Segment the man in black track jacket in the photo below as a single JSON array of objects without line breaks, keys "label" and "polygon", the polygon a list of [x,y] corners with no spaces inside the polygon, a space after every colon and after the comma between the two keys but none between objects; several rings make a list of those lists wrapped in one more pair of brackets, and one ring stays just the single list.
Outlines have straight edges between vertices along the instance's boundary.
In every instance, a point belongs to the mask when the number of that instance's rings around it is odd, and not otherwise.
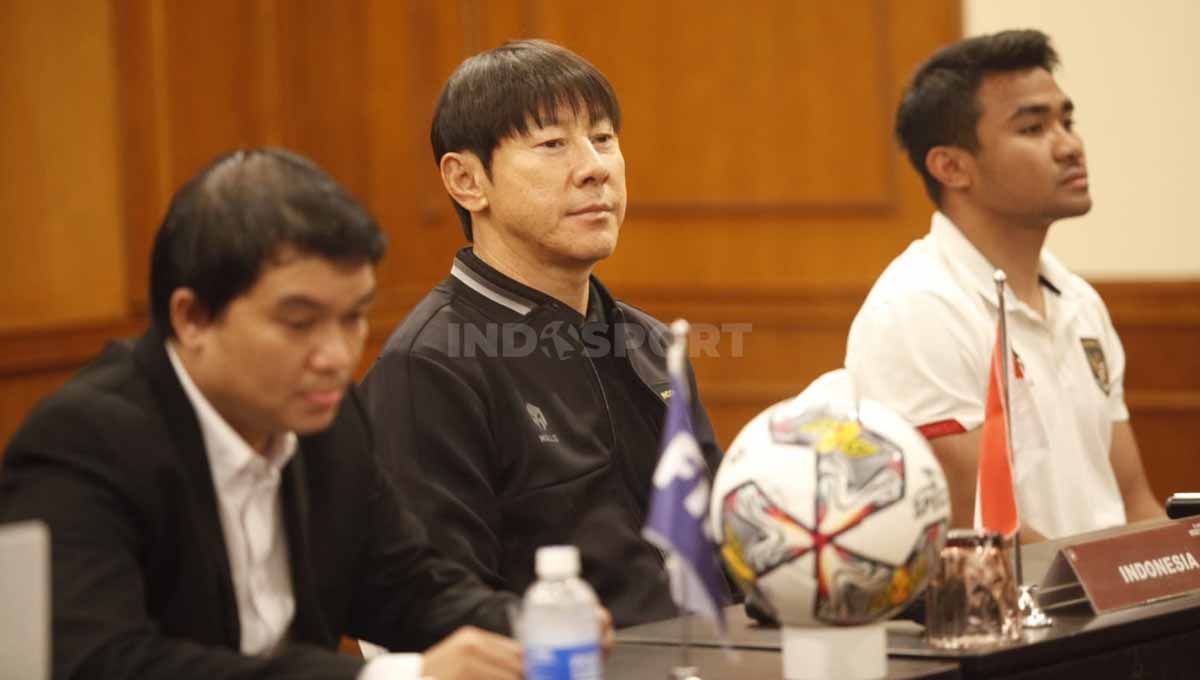
[{"label": "man in black track jacket", "polygon": [[[494,587],[521,593],[534,578],[534,553],[540,545],[567,543],[580,547],[584,574],[620,626],[675,616],[660,552],[641,537],[669,392],[665,357],[666,327],[643,312],[614,299],[591,270],[614,251],[625,210],[624,162],[619,145],[620,113],[617,99],[605,77],[576,54],[541,40],[509,43],[466,60],[450,78],[437,105],[432,130],[433,153],[471,245],[457,254],[448,277],[423,299],[389,340],[363,383],[383,457],[427,524],[431,540]],[[693,424],[711,471],[721,456],[699,399],[693,401]]]}]

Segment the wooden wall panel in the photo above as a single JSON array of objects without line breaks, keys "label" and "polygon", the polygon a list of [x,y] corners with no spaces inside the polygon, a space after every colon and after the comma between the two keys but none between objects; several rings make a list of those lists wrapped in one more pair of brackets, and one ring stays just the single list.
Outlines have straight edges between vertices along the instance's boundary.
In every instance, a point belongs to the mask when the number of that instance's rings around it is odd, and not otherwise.
[{"label": "wooden wall panel", "polygon": [[430,118],[443,81],[466,55],[466,23],[479,23],[470,14],[471,3],[418,2],[404,3],[379,0],[368,3],[365,126],[371,141],[368,204],[390,238],[389,252],[380,273],[379,312],[399,318],[432,284],[447,273],[450,259],[463,240],[461,230],[441,183],[431,151],[429,138]]},{"label": "wooden wall panel", "polygon": [[1138,407],[1135,400],[1131,401],[1132,421],[1154,496],[1163,501],[1174,492],[1195,492],[1200,490],[1200,401],[1194,393],[1190,407],[1165,409]]},{"label": "wooden wall panel", "polygon": [[[961,30],[957,3],[923,0],[905,4],[903,16],[893,2],[857,2],[848,11],[861,13],[859,26],[849,30],[834,22],[798,22],[787,29],[795,32],[792,41],[841,56],[844,63],[822,74],[845,78],[836,95],[830,97],[822,79],[811,80],[810,64],[793,61],[784,69],[794,77],[778,79],[775,90],[779,98],[799,97],[837,108],[842,97],[860,106],[854,114],[841,114],[823,130],[812,131],[798,125],[778,140],[785,153],[757,150],[754,159],[770,158],[772,178],[793,184],[793,194],[803,200],[722,203],[642,202],[637,173],[671,174],[674,182],[704,182],[703,176],[686,155],[676,158],[656,154],[631,119],[621,137],[630,180],[630,210],[617,254],[600,269],[610,284],[635,301],[645,291],[706,289],[718,294],[735,291],[746,297],[868,286],[892,257],[928,228],[929,205],[919,181],[890,140],[891,111],[906,78],[933,47],[955,39]],[[741,149],[744,136],[756,130],[760,120],[793,121],[787,106],[748,108],[736,95],[697,102],[674,119],[698,148],[710,145]],[[707,67],[725,57],[723,47],[737,31],[711,27],[697,39],[709,47],[696,52],[692,68],[671,74],[680,81],[707,77]],[[788,148],[794,135],[826,135],[819,144],[834,144],[840,159],[811,168],[806,147]],[[814,172],[836,177],[840,185],[875,188],[868,193],[834,193],[809,180]],[[709,128],[729,120],[744,121],[742,134],[712,135]],[[662,36],[673,36],[674,28],[666,20],[657,27]],[[757,31],[745,31],[744,39],[752,44]],[[791,56],[825,62],[800,51]],[[604,53],[588,57],[603,65]],[[623,51],[621,47],[609,46],[609,55]],[[622,82],[614,76],[616,87],[624,93]],[[883,171],[872,170],[879,158]],[[663,86],[668,94],[679,88]]]},{"label": "wooden wall panel", "polygon": [[127,221],[130,304],[141,315],[147,311],[148,262],[154,235],[175,189],[223,151],[241,146],[283,142],[278,100],[279,76],[276,6],[272,0],[249,3],[220,0],[201,4],[132,0],[110,3],[119,40],[116,49],[121,78],[118,88],[122,101],[124,155],[123,166],[127,180],[123,203]]},{"label": "wooden wall panel", "polygon": [[[958,0],[853,0],[847,3],[619,1],[601,7],[578,0],[412,1],[216,0],[204,4],[131,0],[65,6],[16,0],[0,27],[0,85],[6,105],[0,115],[0,220],[0,441],[5,441],[28,408],[98,350],[106,336],[135,334],[145,323],[147,263],[152,239],[172,191],[212,157],[234,146],[279,144],[313,157],[369,206],[391,239],[364,369],[388,333],[423,292],[444,276],[462,235],[431,158],[428,133],[433,104],[444,80],[464,57],[508,39],[539,36],[563,42],[605,70],[622,100],[631,207],[618,252],[598,270],[617,294],[663,318],[688,317],[700,332],[721,332],[715,355],[694,357],[702,392],[724,444],[753,414],[841,364],[846,330],[868,287],[889,260],[927,230],[930,208],[918,178],[890,140],[890,118],[902,84],[919,61],[962,30]],[[1195,425],[1200,422],[1200,282],[1102,284],[1129,354],[1128,399],[1156,491],[1200,487]]]},{"label": "wooden wall panel", "polygon": [[287,147],[314,159],[364,202],[369,197],[371,169],[366,114],[366,47],[367,17],[364,3],[339,3],[218,0],[202,4],[133,0],[113,3],[113,13],[123,40],[118,49],[124,110],[125,170],[130,180],[125,196],[129,241],[131,305],[141,313],[146,309],[147,262],[157,227],[176,188],[214,158],[234,148],[266,145]]},{"label": "wooden wall panel", "polygon": [[154,235],[174,188],[170,174],[165,64],[163,57],[165,49],[164,4],[153,0],[127,0],[112,3],[112,15],[115,33],[120,36],[115,45],[118,79],[115,89],[119,104],[120,175],[125,179],[121,200],[125,241],[126,277],[130,312],[139,315],[147,314],[148,304],[149,256]]},{"label": "wooden wall panel", "polygon": [[105,5],[97,3],[46,3],[33,0],[8,0],[0,14],[0,157],[0,331],[61,325],[125,315],[123,236],[120,227],[119,195],[122,177],[118,171],[116,69],[113,57],[114,31]]},{"label": "wooden wall panel", "polygon": [[1157,497],[1163,498],[1177,491],[1200,491],[1200,281],[1182,281],[1147,284],[1135,282],[1099,282],[1095,287],[1105,300],[1126,352],[1127,366],[1125,382],[1126,400],[1150,481]]},{"label": "wooden wall panel", "polygon": [[275,88],[279,110],[276,116],[282,133],[277,143],[296,150],[311,158],[334,176],[349,191],[367,203],[373,199],[371,177],[374,167],[373,143],[368,126],[368,94],[370,85],[367,68],[368,15],[365,3],[335,3],[305,0],[301,2],[280,2],[274,18],[279,26],[276,36],[277,51],[281,63],[278,83]]},{"label": "wooden wall panel", "polygon": [[[627,125],[621,139],[644,160],[628,167],[632,206],[764,211],[817,206],[886,206],[893,198],[887,122],[891,107],[884,75],[888,31],[883,2],[864,0],[836,3],[798,3],[788,0],[711,4],[697,13],[694,1],[672,0],[626,4],[616,13],[607,5],[577,2],[536,2],[535,32],[569,45],[595,63],[618,88]],[[730,30],[739,26],[753,26],[754,30]]]}]

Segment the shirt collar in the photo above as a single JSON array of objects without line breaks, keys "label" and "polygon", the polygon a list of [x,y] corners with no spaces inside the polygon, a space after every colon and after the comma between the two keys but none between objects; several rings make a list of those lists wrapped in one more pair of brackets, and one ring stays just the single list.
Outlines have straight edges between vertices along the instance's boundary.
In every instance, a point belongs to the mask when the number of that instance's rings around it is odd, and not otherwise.
[{"label": "shirt collar", "polygon": [[[932,215],[930,236],[936,248],[950,268],[977,293],[993,307],[998,306],[994,278],[995,268],[950,219],[939,211]],[[1042,286],[1057,296],[1062,296],[1066,290],[1067,270],[1043,248],[1039,256],[1039,280]],[[1010,309],[1019,308],[1036,318],[1036,314],[1028,306],[1016,299],[1010,288],[1005,287],[1005,300]]]},{"label": "shirt collar", "polygon": [[263,475],[277,476],[296,453],[298,442],[296,434],[290,431],[273,437],[266,455],[259,455],[226,421],[192,381],[170,341],[166,345],[166,352],[184,390],[197,416],[214,481],[218,490],[227,488],[238,477],[248,472]]}]

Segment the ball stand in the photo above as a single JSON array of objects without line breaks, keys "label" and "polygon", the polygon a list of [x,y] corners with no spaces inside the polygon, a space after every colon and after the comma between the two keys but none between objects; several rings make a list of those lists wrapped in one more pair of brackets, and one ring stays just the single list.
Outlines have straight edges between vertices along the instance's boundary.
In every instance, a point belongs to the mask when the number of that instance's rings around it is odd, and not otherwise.
[{"label": "ball stand", "polygon": [[786,680],[816,680],[834,678],[841,680],[880,680],[886,676],[886,629],[882,623],[860,626],[836,627],[782,627],[783,675]]}]

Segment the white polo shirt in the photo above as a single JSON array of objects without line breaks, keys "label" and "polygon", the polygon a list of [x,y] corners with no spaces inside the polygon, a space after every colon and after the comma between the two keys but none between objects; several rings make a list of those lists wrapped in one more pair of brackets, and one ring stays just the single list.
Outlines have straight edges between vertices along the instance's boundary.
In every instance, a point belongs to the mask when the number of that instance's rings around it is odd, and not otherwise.
[{"label": "white polo shirt", "polygon": [[[1006,290],[1010,344],[1016,359],[1010,393],[1015,481],[1021,522],[1051,539],[1125,523],[1124,506],[1109,457],[1114,422],[1129,420],[1123,397],[1124,351],[1104,304],[1094,289],[1043,249],[1039,266],[1046,312],[1045,319]],[[983,421],[990,359],[996,336],[998,310],[992,265],[941,212],[933,214],[930,234],[914,243],[889,265],[873,287],[853,323],[848,337],[846,363],[861,397],[879,401],[899,412],[931,439],[976,429]]]}]

